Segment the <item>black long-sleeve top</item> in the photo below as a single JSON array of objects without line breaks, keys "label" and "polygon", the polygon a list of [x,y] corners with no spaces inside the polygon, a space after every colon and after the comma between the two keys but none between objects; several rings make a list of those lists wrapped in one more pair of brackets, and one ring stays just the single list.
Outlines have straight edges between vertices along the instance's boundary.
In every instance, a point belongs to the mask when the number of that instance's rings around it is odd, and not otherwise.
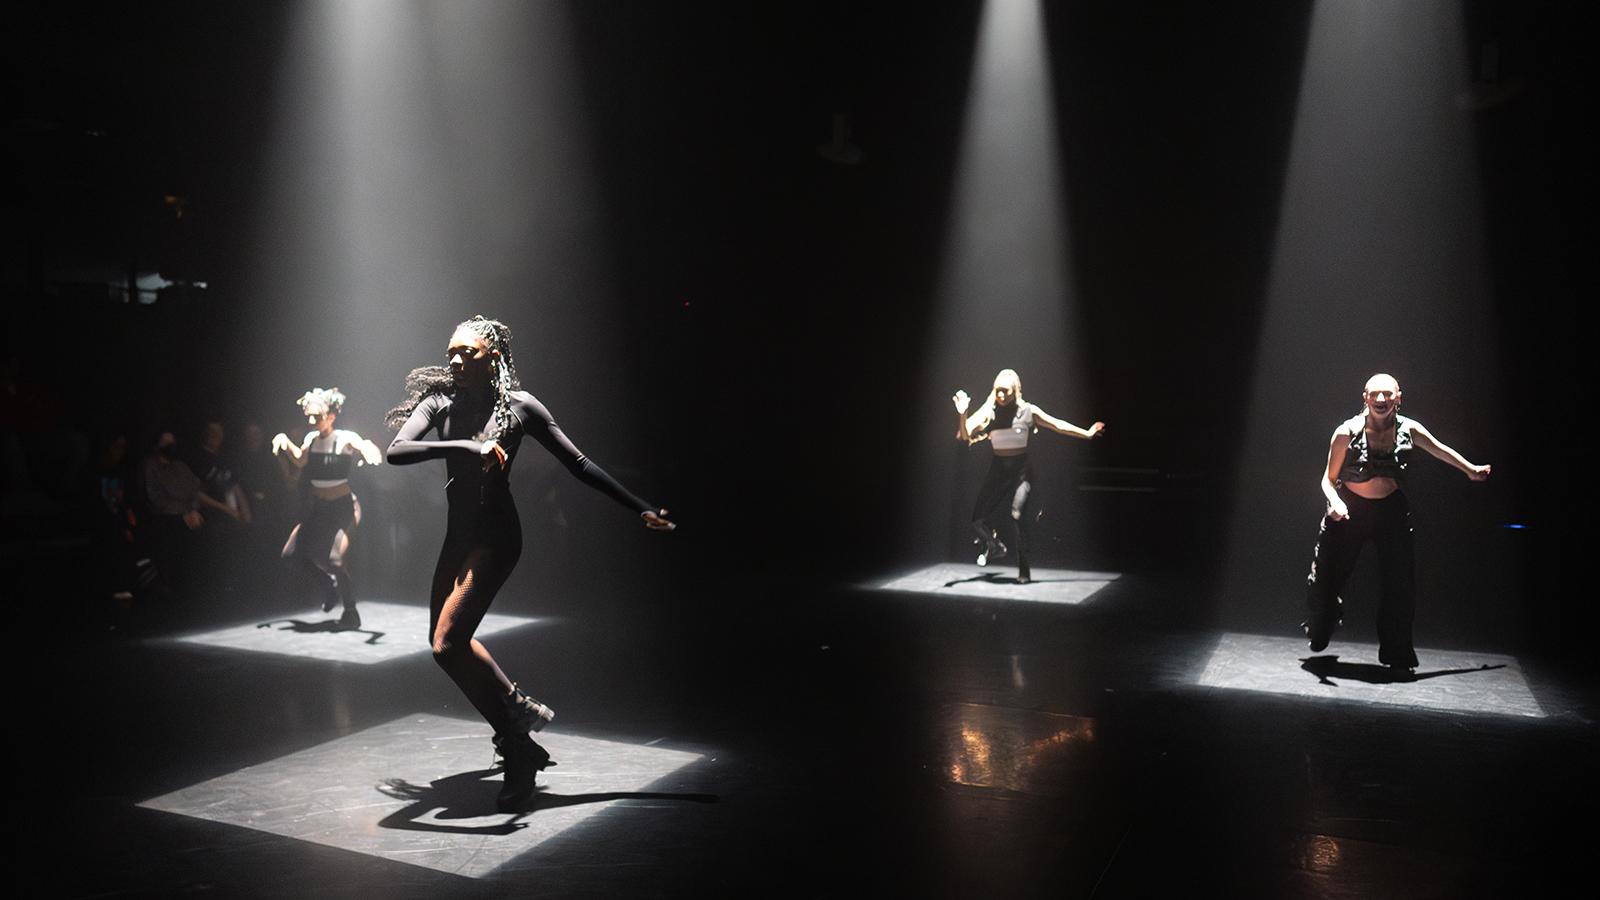
[{"label": "black long-sleeve top", "polygon": [[[654,505],[633,494],[582,453],[564,434],[544,405],[526,391],[516,391],[509,394],[515,424],[498,442],[509,458],[503,471],[497,464],[484,471],[483,443],[475,439],[486,421],[488,410],[484,405],[459,403],[444,394],[432,394],[422,400],[391,442],[386,455],[390,464],[403,465],[444,458],[449,479],[446,491],[452,510],[509,498],[507,475],[525,434],[537,441],[579,480],[638,513],[658,510]],[[438,439],[425,439],[430,432],[437,433]]]}]

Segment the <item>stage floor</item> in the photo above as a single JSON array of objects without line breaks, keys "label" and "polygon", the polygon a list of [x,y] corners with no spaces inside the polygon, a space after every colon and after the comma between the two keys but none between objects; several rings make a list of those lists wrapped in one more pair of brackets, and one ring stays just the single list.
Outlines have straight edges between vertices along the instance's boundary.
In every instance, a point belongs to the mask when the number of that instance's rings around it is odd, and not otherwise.
[{"label": "stage floor", "polygon": [[252,615],[139,639],[83,637],[66,643],[60,705],[22,711],[15,734],[46,738],[21,771],[22,856],[58,896],[205,894],[230,897],[749,896],[1230,896],[1263,897],[1506,896],[1531,893],[1585,868],[1588,809],[1597,793],[1595,691],[1503,646],[1439,647],[1423,632],[1417,681],[1393,681],[1355,630],[1312,655],[1287,620],[1279,633],[1218,628],[1208,616],[1173,616],[1189,598],[1136,575],[1038,570],[1031,586],[972,576],[976,567],[957,565],[871,578],[858,587],[810,587],[785,579],[709,579],[644,599],[594,596],[558,617],[501,609],[482,635],[506,669],[558,714],[540,738],[558,760],[525,813],[496,813],[488,731],[427,654],[414,607],[362,604],[366,634],[318,626],[335,615]]},{"label": "stage floor", "polygon": [[1030,582],[1020,584],[1015,566],[980,567],[974,564],[946,563],[922,568],[870,586],[880,590],[987,599],[1010,602],[1027,602],[1078,605],[1088,602],[1099,591],[1120,577],[1117,573],[1093,572],[1048,568],[1032,569]]}]

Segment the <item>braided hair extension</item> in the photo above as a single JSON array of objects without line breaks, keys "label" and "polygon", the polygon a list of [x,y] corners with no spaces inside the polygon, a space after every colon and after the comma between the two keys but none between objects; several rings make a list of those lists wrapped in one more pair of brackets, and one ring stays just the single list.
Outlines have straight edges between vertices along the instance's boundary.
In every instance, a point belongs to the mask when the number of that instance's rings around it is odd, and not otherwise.
[{"label": "braided hair extension", "polygon": [[314,386],[296,401],[306,415],[320,416],[324,414],[339,415],[346,397],[337,387],[326,389]]},{"label": "braided hair extension", "polygon": [[510,392],[520,389],[511,350],[511,333],[509,327],[498,321],[477,315],[458,326],[469,330],[480,337],[489,350],[499,352],[490,358],[490,380],[493,397],[492,413],[482,432],[481,440],[497,440],[511,430],[515,419],[511,409]]},{"label": "braided hair extension", "polygon": [[454,378],[449,368],[444,366],[422,366],[412,370],[405,378],[406,399],[385,414],[385,423],[389,428],[398,430],[406,421],[423,400],[434,394],[451,394],[454,389]]},{"label": "braided hair extension", "polygon": [[[457,326],[468,330],[481,339],[488,350],[499,353],[490,357],[490,387],[492,395],[492,412],[478,436],[480,440],[498,440],[511,430],[516,419],[511,409],[510,392],[521,389],[512,356],[510,328],[503,323],[477,315]],[[385,420],[390,428],[398,429],[423,400],[433,394],[453,395],[457,387],[452,371],[446,366],[423,366],[412,370],[406,378],[407,399],[386,414]]]}]

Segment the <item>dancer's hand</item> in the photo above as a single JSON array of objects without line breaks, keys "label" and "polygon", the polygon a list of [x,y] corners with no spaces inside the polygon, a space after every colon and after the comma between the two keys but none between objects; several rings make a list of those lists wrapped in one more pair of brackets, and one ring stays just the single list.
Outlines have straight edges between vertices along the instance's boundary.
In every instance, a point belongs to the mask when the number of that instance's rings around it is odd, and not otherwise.
[{"label": "dancer's hand", "polygon": [[502,470],[507,466],[508,457],[504,449],[494,439],[484,443],[480,452],[483,457],[484,470],[489,471],[497,464]]},{"label": "dancer's hand", "polygon": [[1107,425],[1102,421],[1095,421],[1087,431],[1087,437],[1091,439],[1095,438],[1105,431]]},{"label": "dancer's hand", "polygon": [[676,524],[667,520],[668,510],[664,508],[657,511],[645,511],[640,514],[647,528],[657,531],[670,531],[675,530]]},{"label": "dancer's hand", "polygon": [[1349,519],[1349,512],[1345,503],[1340,501],[1329,504],[1327,516],[1334,521],[1341,521]]},{"label": "dancer's hand", "polygon": [[1492,466],[1486,464],[1479,466],[1471,466],[1467,474],[1470,480],[1477,482],[1485,481],[1490,477]]},{"label": "dancer's hand", "polygon": [[271,445],[272,454],[276,455],[282,451],[287,451],[292,449],[293,445],[289,437],[284,433],[280,432],[272,438]]},{"label": "dancer's hand", "polygon": [[202,527],[204,523],[204,518],[198,510],[191,510],[183,514],[182,519],[186,526],[191,530],[196,530]]},{"label": "dancer's hand", "polygon": [[965,415],[970,405],[970,399],[964,390],[958,390],[952,398],[956,410],[959,415]]}]

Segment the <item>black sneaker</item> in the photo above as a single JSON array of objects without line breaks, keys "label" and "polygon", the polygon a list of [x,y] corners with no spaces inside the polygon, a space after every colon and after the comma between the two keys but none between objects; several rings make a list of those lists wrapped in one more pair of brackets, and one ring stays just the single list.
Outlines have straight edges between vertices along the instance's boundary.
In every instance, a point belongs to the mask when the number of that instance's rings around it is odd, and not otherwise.
[{"label": "black sneaker", "polygon": [[345,608],[339,620],[339,624],[344,627],[353,629],[361,627],[361,619],[357,611],[356,607],[352,605]]},{"label": "black sneaker", "polygon": [[554,764],[547,751],[524,733],[510,735],[495,735],[493,742],[502,761],[503,785],[497,796],[497,809],[502,812],[521,812],[534,792],[537,773]]}]

